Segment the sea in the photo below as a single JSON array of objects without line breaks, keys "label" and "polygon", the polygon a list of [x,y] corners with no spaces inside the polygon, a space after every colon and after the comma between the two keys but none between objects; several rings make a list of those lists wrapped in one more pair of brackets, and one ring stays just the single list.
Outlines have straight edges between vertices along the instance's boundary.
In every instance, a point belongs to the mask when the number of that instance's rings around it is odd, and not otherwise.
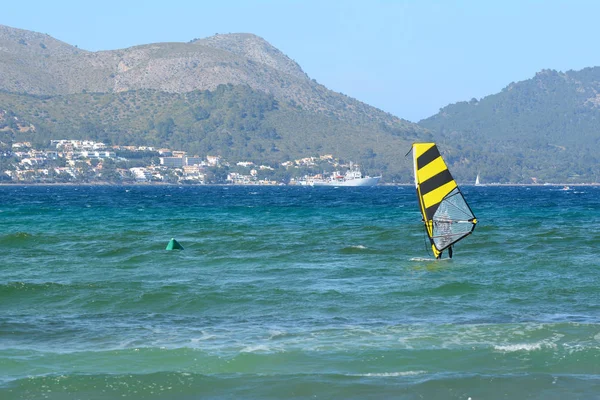
[{"label": "sea", "polygon": [[[600,399],[600,186],[463,186],[461,190],[479,221],[474,233],[455,245],[453,258],[434,261],[423,229],[414,186],[343,187],[169,186],[0,186],[0,399],[435,399]],[[185,249],[165,250],[172,237]]]}]

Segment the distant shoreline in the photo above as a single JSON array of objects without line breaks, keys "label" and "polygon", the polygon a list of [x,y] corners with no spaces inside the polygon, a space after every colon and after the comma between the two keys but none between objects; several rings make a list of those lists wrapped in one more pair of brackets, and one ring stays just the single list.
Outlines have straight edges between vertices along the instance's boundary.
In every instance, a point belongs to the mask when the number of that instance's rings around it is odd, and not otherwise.
[{"label": "distant shoreline", "polygon": [[[106,183],[102,182],[90,183],[38,183],[30,182],[16,183],[13,182],[9,183],[0,183],[0,187],[35,186],[137,186],[141,187],[148,186],[175,186],[198,187],[215,187],[213,186],[225,187],[311,187],[304,185],[270,185],[248,184],[244,185],[236,184],[196,184],[162,183],[158,182],[152,183]],[[471,184],[458,184],[459,187],[540,187],[573,187],[600,186],[600,183],[564,183],[530,184],[508,183],[499,183],[475,185]],[[414,183],[384,183],[371,187],[414,187]]]}]

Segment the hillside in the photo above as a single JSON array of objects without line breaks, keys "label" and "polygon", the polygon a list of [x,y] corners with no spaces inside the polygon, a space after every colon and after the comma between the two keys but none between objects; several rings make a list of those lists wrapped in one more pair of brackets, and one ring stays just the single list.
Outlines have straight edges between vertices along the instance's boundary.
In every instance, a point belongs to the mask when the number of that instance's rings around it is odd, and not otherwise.
[{"label": "hillside", "polygon": [[485,183],[505,183],[558,182],[587,183],[600,181],[600,142],[598,128],[600,100],[600,67],[562,73],[545,69],[529,80],[510,84],[500,93],[447,106],[436,115],[414,124],[327,88],[308,77],[297,63],[256,35],[243,33],[219,35],[183,43],[157,43],[110,51],[90,52],[62,42],[47,35],[0,25],[0,141],[7,143],[30,140],[41,146],[52,138],[87,138],[115,144],[147,145],[176,148],[200,155],[210,154],[226,156],[230,161],[279,162],[309,156],[328,154],[361,164],[369,174],[383,174],[383,181],[409,183],[412,175],[411,159],[403,157],[413,141],[437,141],[454,175],[459,182],[473,182],[478,172]]},{"label": "hillside", "polygon": [[33,96],[0,92],[0,105],[13,111],[0,114],[0,141],[7,143],[19,141],[32,141],[38,148],[47,145],[49,138],[95,139],[106,143],[124,145],[147,145],[185,150],[193,154],[221,155],[231,161],[280,162],[314,155],[337,154],[347,161],[360,162],[370,174],[385,171],[388,176],[408,182],[407,165],[397,163],[398,149],[406,150],[417,137],[417,132],[404,131],[404,137],[373,122],[354,124],[322,114],[302,110],[277,101],[274,97],[241,85],[221,85],[214,91],[197,91],[181,94],[147,90],[129,91],[115,94],[89,93],[60,96]]},{"label": "hillside", "polygon": [[[387,181],[408,181],[410,168],[403,160],[398,164],[397,155],[406,151],[412,141],[428,138],[428,132],[418,126],[339,93],[331,91],[308,77],[297,64],[263,39],[251,34],[228,34],[193,40],[188,43],[158,43],[111,51],[87,52],[39,33],[0,26],[0,46],[6,56],[0,59],[0,113],[0,129],[3,142],[30,140],[39,143],[58,137],[99,139],[117,144],[144,144],[173,147],[199,154],[210,152],[229,157],[234,161],[245,159],[276,161],[327,153],[363,164],[370,173],[384,173]],[[11,121],[15,116],[20,123]]]},{"label": "hillside", "polygon": [[533,177],[542,182],[600,182],[600,67],[577,71],[559,72],[548,69],[537,73],[534,78],[509,85],[499,93],[477,100],[452,104],[442,109],[438,114],[419,122],[422,127],[430,129],[438,142],[447,149],[452,170],[465,175],[470,171],[474,175],[479,172],[486,182],[502,182],[531,183]]}]

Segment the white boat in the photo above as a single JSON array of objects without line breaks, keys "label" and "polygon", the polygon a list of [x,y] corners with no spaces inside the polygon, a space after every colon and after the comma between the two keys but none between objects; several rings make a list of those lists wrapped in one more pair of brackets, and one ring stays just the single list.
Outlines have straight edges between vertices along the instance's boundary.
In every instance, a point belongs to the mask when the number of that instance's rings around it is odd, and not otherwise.
[{"label": "white boat", "polygon": [[353,187],[366,186],[376,186],[381,178],[381,176],[372,177],[368,176],[363,176],[359,169],[354,168],[349,170],[343,175],[339,171],[335,171],[328,179],[315,179],[308,182],[309,185],[314,186],[349,186]]},{"label": "white boat", "polygon": [[475,181],[475,185],[477,186],[481,185],[480,182],[480,178],[478,173]]}]

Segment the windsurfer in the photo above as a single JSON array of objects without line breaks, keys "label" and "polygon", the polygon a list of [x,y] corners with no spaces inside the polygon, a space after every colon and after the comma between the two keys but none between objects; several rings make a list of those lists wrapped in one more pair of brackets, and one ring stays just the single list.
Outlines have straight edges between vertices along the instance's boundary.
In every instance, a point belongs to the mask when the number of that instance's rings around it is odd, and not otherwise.
[{"label": "windsurfer", "polygon": [[[452,246],[449,246],[448,249],[448,257],[451,259],[453,256],[453,251]],[[442,257],[443,251],[440,251],[437,256],[436,259],[441,259]]]},{"label": "windsurfer", "polygon": [[443,250],[448,249],[448,257],[453,258],[453,244],[471,234],[476,225],[477,221],[454,179],[450,173],[435,143],[413,143],[412,148],[415,184],[421,213],[426,231],[430,241],[434,257],[438,259],[442,258]]}]

